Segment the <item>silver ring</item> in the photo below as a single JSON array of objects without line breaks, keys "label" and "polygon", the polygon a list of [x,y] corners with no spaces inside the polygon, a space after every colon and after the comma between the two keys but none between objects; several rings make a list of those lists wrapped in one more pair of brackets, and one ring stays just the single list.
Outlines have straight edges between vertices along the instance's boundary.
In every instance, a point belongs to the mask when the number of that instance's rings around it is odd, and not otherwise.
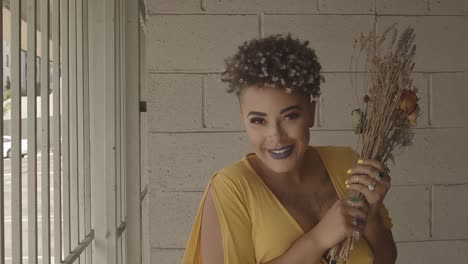
[{"label": "silver ring", "polygon": [[356,207],[356,202],[358,202],[358,198],[353,196],[351,198],[350,196],[347,200],[348,204],[352,206],[352,207]]},{"label": "silver ring", "polygon": [[368,184],[368,188],[371,192],[375,190],[375,189],[374,185],[370,184],[369,186]]},{"label": "silver ring", "polygon": [[384,173],[382,171],[378,171],[378,172],[375,177],[375,179],[379,181],[383,179],[384,177]]},{"label": "silver ring", "polygon": [[352,234],[353,237],[357,240],[359,240],[361,235],[360,231],[358,230],[354,230]]},{"label": "silver ring", "polygon": [[359,218],[354,217],[352,220],[352,225],[354,226],[358,226],[360,223]]}]

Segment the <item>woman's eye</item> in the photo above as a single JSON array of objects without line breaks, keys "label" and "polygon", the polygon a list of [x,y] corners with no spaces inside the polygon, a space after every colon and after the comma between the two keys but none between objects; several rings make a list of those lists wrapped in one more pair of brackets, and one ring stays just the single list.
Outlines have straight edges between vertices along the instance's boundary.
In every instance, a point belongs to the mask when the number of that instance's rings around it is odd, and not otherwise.
[{"label": "woman's eye", "polygon": [[264,120],[260,118],[253,118],[249,121],[252,123],[258,125],[263,124],[263,122]]},{"label": "woman's eye", "polygon": [[299,117],[299,114],[297,113],[293,113],[286,116],[287,119],[292,119],[290,120],[295,119]]}]

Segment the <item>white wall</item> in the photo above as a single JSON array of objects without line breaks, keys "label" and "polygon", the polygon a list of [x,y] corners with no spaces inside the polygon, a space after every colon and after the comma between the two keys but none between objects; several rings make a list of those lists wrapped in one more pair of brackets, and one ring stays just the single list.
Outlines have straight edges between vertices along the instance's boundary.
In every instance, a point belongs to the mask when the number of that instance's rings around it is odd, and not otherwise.
[{"label": "white wall", "polygon": [[152,263],[164,264],[180,263],[181,258],[202,192],[213,172],[239,159],[250,149],[239,118],[239,110],[235,96],[224,92],[226,85],[215,80],[223,70],[224,58],[234,53],[237,46],[245,40],[274,33],[292,32],[296,36],[309,41],[317,52],[324,69],[326,81],[322,88],[322,97],[319,102],[318,126],[311,130],[311,145],[346,145],[355,146],[357,138],[351,130],[350,111],[358,105],[349,81],[349,65],[353,39],[375,27],[378,31],[397,21],[400,28],[409,25],[414,27],[416,33],[417,55],[414,79],[420,91],[420,104],[424,114],[418,121],[412,147],[398,157],[391,171],[393,186],[386,199],[394,225],[393,231],[399,250],[398,263],[438,263],[445,262],[464,263],[468,257],[468,212],[464,203],[468,200],[468,105],[465,101],[468,97],[468,2],[464,0],[439,1],[435,0],[296,0],[292,1],[266,0],[251,1],[193,0],[150,0],[148,4],[149,18],[147,26],[147,73],[148,123],[149,233]]}]

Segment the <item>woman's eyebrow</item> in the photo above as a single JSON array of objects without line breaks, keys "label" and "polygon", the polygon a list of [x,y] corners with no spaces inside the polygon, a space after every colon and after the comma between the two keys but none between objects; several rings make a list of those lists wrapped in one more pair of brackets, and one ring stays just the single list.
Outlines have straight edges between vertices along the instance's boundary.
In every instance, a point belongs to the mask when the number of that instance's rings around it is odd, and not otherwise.
[{"label": "woman's eyebrow", "polygon": [[[285,108],[280,111],[280,114],[282,114],[288,111],[295,109],[302,110],[302,108],[298,105],[292,105],[294,106],[290,106]],[[250,112],[249,112],[247,116],[254,115],[263,116],[267,116],[267,114],[262,112],[258,112],[252,111]]]}]

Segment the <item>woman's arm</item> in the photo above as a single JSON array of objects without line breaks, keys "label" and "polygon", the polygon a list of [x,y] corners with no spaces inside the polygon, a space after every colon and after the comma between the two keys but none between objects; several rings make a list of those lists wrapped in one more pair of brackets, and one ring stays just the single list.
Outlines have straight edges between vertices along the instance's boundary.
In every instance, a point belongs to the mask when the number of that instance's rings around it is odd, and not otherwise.
[{"label": "woman's arm", "polygon": [[370,214],[364,231],[364,235],[371,247],[373,251],[374,257],[374,263],[385,264],[395,264],[397,257],[397,249],[393,237],[392,232],[383,225],[381,218],[378,214],[371,216]]},{"label": "woman's arm", "polygon": [[219,220],[217,214],[211,191],[211,185],[208,189],[208,191],[204,205],[202,216],[201,229],[201,248],[202,264],[215,264],[224,263],[224,257],[222,239]]}]

